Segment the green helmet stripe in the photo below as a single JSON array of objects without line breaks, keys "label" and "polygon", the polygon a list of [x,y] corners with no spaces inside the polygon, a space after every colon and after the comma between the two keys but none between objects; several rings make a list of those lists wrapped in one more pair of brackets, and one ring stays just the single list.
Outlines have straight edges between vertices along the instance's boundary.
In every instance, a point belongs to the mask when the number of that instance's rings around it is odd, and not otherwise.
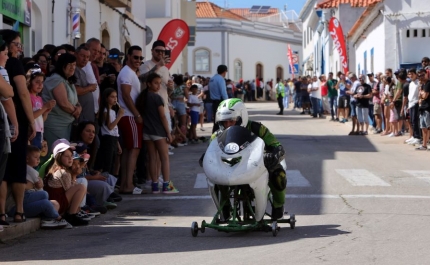
[{"label": "green helmet stripe", "polygon": [[228,108],[231,109],[236,103],[241,102],[241,100],[236,98],[232,98],[234,99],[230,99],[228,103],[229,103]]}]

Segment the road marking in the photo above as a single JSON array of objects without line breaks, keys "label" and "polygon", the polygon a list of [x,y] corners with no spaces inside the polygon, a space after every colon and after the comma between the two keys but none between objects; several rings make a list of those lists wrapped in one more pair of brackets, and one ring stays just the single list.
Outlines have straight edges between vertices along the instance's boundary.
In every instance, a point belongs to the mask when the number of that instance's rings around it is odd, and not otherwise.
[{"label": "road marking", "polygon": [[[349,199],[370,199],[368,198],[377,199],[426,199],[430,200],[430,196],[420,195],[400,195],[378,194],[349,194],[344,195],[342,194],[338,195],[322,194],[287,194],[285,199],[340,199],[344,198]],[[135,195],[131,196],[123,196],[123,200],[127,201],[146,200],[150,201],[163,200],[208,200],[212,198],[208,195],[185,196],[173,195],[152,195],[146,196],[144,195],[140,196]]]},{"label": "road marking", "polygon": [[418,170],[403,170],[403,172],[405,172],[415,177],[428,183],[430,183],[430,171]]},{"label": "road marking", "polygon": [[290,187],[307,187],[311,186],[308,180],[303,176],[299,170],[288,170],[286,171],[287,179],[287,188]]},{"label": "road marking", "polygon": [[194,188],[200,189],[201,188],[208,188],[208,186],[205,173],[198,173],[197,176],[194,186]]},{"label": "road marking", "polygon": [[364,169],[336,169],[335,171],[340,175],[346,179],[351,185],[356,186],[392,186],[380,178],[376,176],[372,173]]}]

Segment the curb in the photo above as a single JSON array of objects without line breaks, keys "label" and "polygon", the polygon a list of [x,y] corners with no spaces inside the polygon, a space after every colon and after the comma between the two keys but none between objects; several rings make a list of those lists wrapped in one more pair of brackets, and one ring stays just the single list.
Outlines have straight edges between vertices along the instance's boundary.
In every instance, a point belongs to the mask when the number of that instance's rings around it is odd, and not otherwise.
[{"label": "curb", "polygon": [[0,242],[4,242],[10,240],[18,238],[36,231],[39,230],[40,226],[41,220],[40,218],[26,218],[28,219],[24,222],[20,223],[16,223],[10,222],[10,226],[3,226],[4,230],[3,232],[0,232]]}]

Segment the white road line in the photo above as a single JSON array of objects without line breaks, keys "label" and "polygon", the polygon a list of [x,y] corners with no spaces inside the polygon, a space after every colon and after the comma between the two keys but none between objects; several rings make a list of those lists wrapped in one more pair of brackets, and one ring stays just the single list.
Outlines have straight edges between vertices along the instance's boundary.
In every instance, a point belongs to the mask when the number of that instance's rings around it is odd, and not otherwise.
[{"label": "white road line", "polygon": [[403,172],[405,172],[417,178],[418,179],[425,181],[425,182],[430,183],[430,171],[418,170],[403,170]]},{"label": "white road line", "polygon": [[[430,200],[430,196],[420,195],[400,195],[378,194],[348,194],[344,195],[316,194],[287,194],[285,199],[340,199],[344,198],[349,199],[367,199],[371,198],[378,199],[426,199]],[[150,195],[134,195],[132,196],[123,196],[123,200],[125,201],[146,200],[150,201],[163,200],[207,200],[212,198],[209,195],[191,196],[167,195],[156,195],[158,196]]]},{"label": "white road line", "polygon": [[287,181],[287,187],[307,187],[311,186],[308,180],[303,176],[299,170],[288,170],[286,171]]},{"label": "white road line", "polygon": [[208,186],[205,173],[198,173],[197,176],[194,186],[194,188],[200,189],[201,188],[208,188]]},{"label": "white road line", "polygon": [[346,179],[351,185],[356,186],[391,186],[390,184],[384,181],[380,178],[376,176],[372,173],[364,169],[336,169],[335,171],[340,175]]}]

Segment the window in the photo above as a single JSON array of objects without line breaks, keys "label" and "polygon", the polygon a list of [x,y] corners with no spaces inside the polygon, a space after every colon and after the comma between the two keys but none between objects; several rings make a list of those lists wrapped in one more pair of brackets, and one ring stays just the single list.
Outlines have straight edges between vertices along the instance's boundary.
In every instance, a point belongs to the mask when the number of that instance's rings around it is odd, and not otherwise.
[{"label": "window", "polygon": [[418,30],[416,29],[414,29],[413,33],[413,37],[417,37],[418,35]]},{"label": "window", "polygon": [[372,48],[370,52],[371,57],[370,58],[370,72],[372,72],[373,74],[374,70],[374,48]]},{"label": "window", "polygon": [[210,53],[208,50],[204,49],[196,49],[194,53],[194,63],[195,71],[198,72],[209,72],[210,70]]},{"label": "window", "polygon": [[238,80],[242,79],[242,62],[240,60],[236,60],[234,63],[234,80],[236,81],[240,81]]},{"label": "window", "polygon": [[263,65],[259,63],[256,66],[256,77],[259,78],[264,78],[263,75]]},{"label": "window", "polygon": [[426,37],[426,29],[422,29],[422,37]]},{"label": "window", "polygon": [[410,30],[407,30],[406,33],[406,37],[409,38],[410,36]]},{"label": "window", "polygon": [[306,29],[303,33],[303,42],[305,49],[306,47],[306,33],[307,35]]}]

